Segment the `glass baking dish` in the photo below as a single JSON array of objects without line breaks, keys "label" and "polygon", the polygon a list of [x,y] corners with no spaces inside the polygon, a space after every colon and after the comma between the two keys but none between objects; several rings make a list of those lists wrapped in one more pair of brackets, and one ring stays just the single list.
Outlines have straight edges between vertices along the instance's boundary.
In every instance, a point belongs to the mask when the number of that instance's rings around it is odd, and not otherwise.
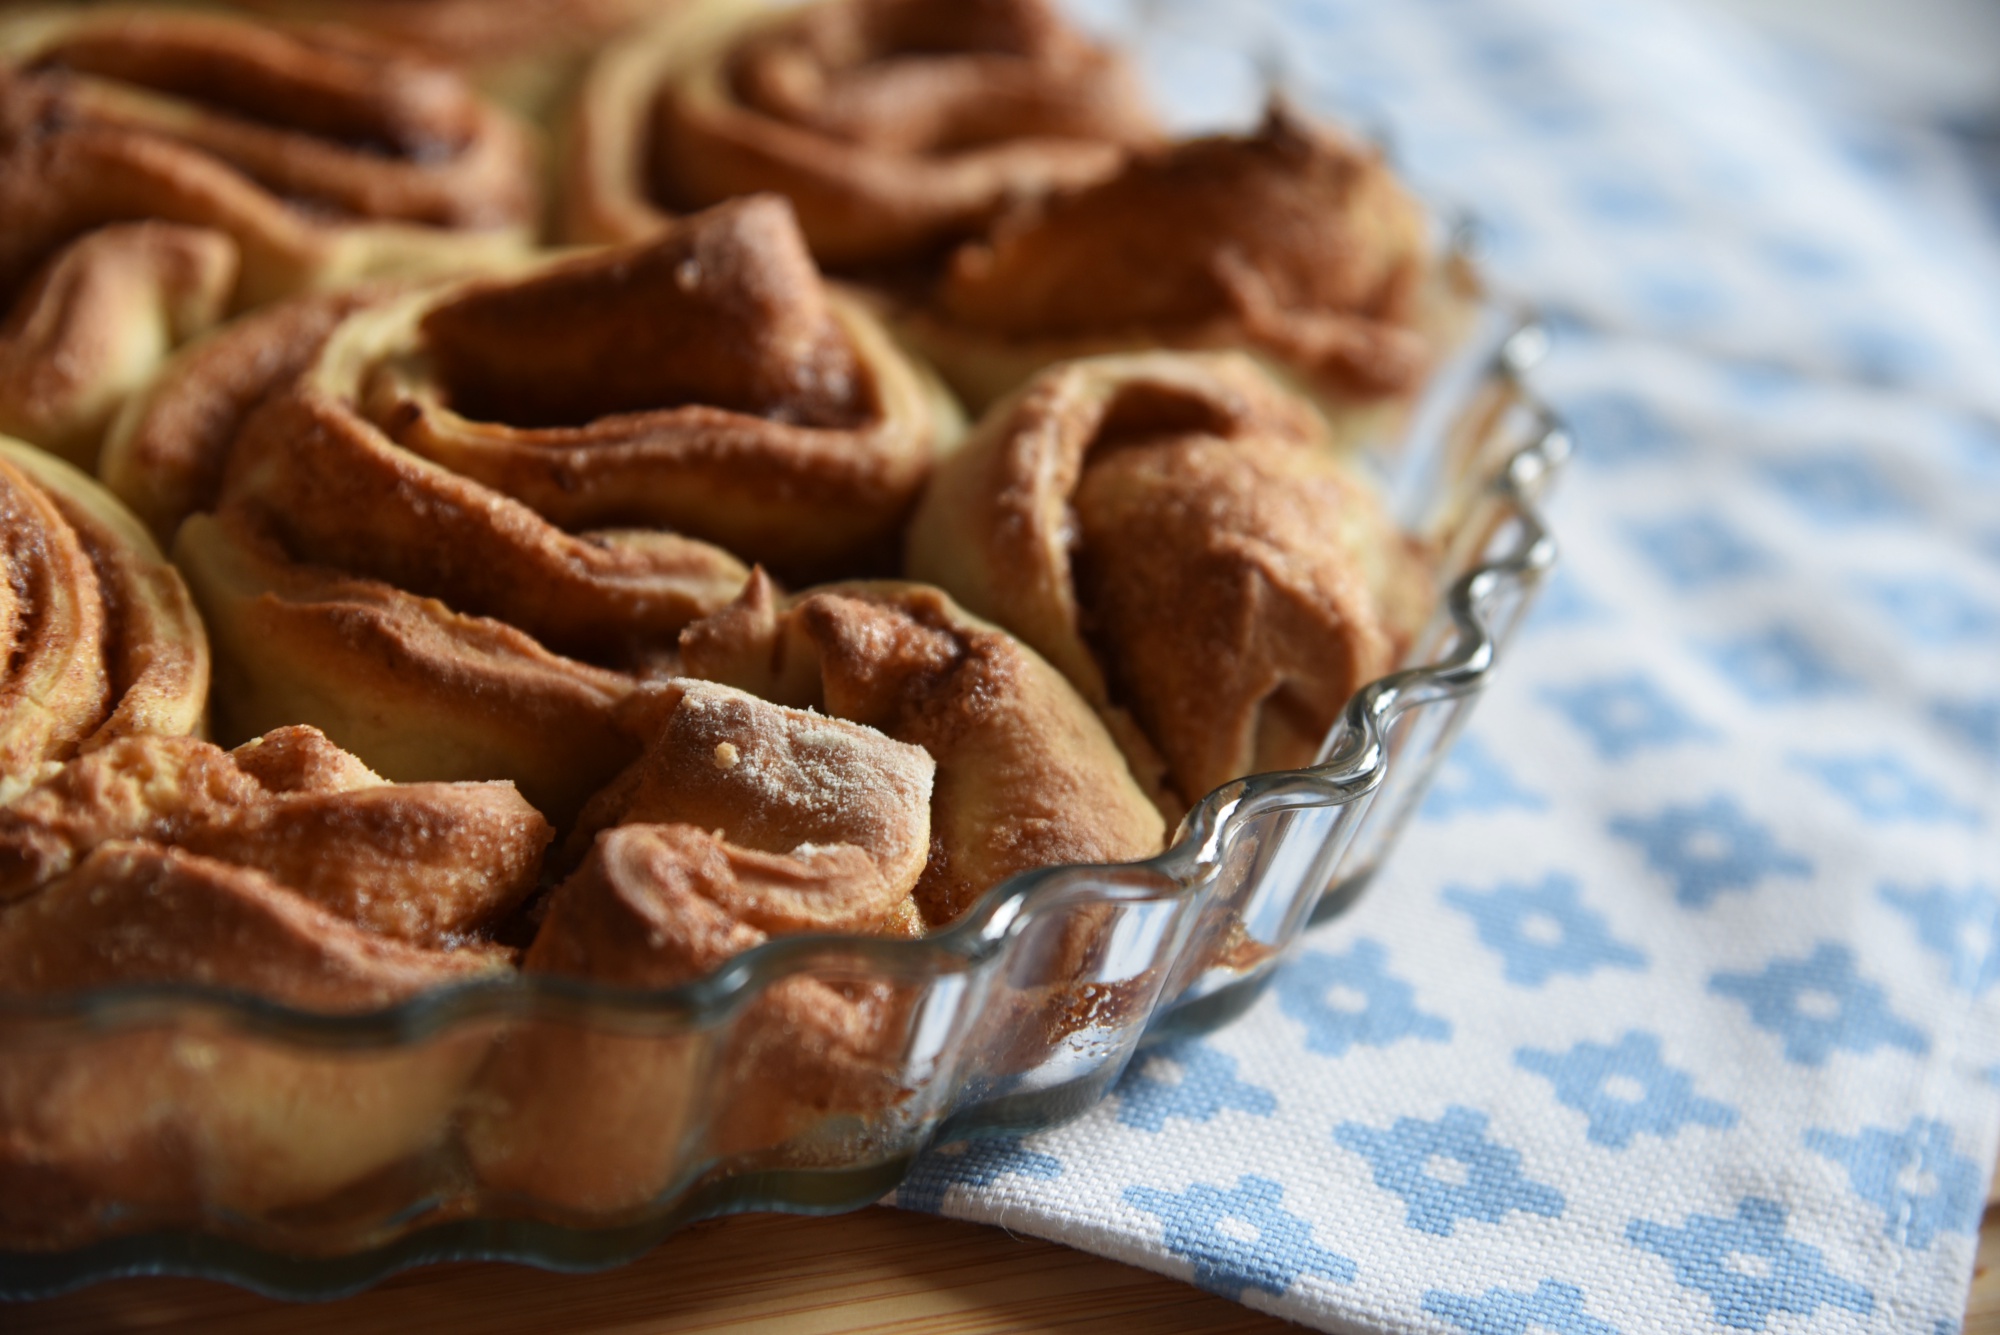
[{"label": "glass baking dish", "polygon": [[[440,990],[379,1013],[326,1017],[192,986],[109,988],[63,999],[0,1003],[0,1297],[29,1299],[116,1275],[163,1273],[213,1277],[286,1298],[338,1296],[407,1266],[449,1259],[507,1259],[566,1270],[615,1266],[696,1219],[737,1211],[839,1212],[881,1198],[932,1141],[1043,1128],[1081,1112],[1104,1092],[1143,1044],[1216,1026],[1248,1005],[1299,931],[1348,907],[1374,875],[1555,557],[1534,503],[1568,454],[1567,437],[1519,380],[1546,343],[1538,326],[1488,305],[1391,443],[1364,453],[1404,523],[1435,541],[1448,592],[1406,667],[1359,692],[1314,767],[1227,783],[1195,807],[1166,852],[1139,864],[1050,868],[1008,880],[950,928],[922,940],[797,937],[769,941],[696,984],[641,994],[544,976]],[[6,1152],[14,1118],[90,1122],[122,1148],[80,1176]],[[826,1013],[866,1021],[835,1063],[814,1036]],[[117,1120],[152,1118],[138,1137]]]}]

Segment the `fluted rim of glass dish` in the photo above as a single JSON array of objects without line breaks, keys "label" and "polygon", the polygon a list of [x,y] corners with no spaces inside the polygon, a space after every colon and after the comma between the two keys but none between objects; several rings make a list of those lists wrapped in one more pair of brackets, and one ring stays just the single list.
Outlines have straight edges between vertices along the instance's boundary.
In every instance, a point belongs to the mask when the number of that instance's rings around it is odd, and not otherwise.
[{"label": "fluted rim of glass dish", "polygon": [[[887,980],[912,981],[975,970],[1035,923],[1039,903],[1078,901],[1063,892],[1084,889],[1095,903],[1202,895],[1245,827],[1259,817],[1290,810],[1341,806],[1374,792],[1389,770],[1387,729],[1406,710],[1477,692],[1495,668],[1500,639],[1484,610],[1503,590],[1536,582],[1556,562],[1555,542],[1537,504],[1539,495],[1568,458],[1571,440],[1558,418],[1521,381],[1546,348],[1545,330],[1530,314],[1514,310],[1512,328],[1478,378],[1503,381],[1535,422],[1525,442],[1505,459],[1488,485],[1519,532],[1512,549],[1465,572],[1444,593],[1456,638],[1432,663],[1397,670],[1363,687],[1348,704],[1322,761],[1307,768],[1261,773],[1228,782],[1206,795],[1186,816],[1169,848],[1131,863],[1063,865],[1021,872],[989,890],[956,923],[927,937],[908,940],[810,934],[772,939],[738,955],[702,979],[668,988],[639,990],[546,974],[445,986],[371,1012],[311,1012],[241,991],[190,984],[119,984],[48,998],[0,998],[0,1044],[7,1026],[33,1022],[40,1036],[67,1026],[90,1033],[176,1022],[196,1016],[227,1021],[234,1031],[316,1049],[376,1049],[427,1042],[462,1024],[523,1019],[610,1020],[621,1030],[708,1025],[725,1021],[768,987],[833,963]],[[1178,998],[1158,996],[1146,1023]]]}]

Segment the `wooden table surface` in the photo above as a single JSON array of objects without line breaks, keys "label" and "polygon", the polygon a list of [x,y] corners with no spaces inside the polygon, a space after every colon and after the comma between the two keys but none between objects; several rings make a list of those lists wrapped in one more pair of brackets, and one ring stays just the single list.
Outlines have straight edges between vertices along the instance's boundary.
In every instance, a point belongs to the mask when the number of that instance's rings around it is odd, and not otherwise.
[{"label": "wooden table surface", "polygon": [[[1161,1276],[994,1229],[875,1207],[846,1216],[818,1219],[750,1215],[694,1227],[629,1267],[595,1276],[560,1276],[498,1263],[441,1266],[401,1275],[356,1298],[316,1305],[285,1305],[203,1281],[150,1279],[113,1282],[41,1303],[0,1310],[0,1326],[19,1333],[202,1332],[214,1335],[321,1335],[333,1332],[563,1332],[567,1335],[653,1335],[657,1332],[735,1332],[778,1329],[812,1335],[867,1331],[983,1335],[987,1332],[1084,1332],[1112,1335],[1177,1335],[1181,1332],[1272,1335],[1297,1328]],[[2000,1335],[2000,1206],[1990,1196],[1964,1335]]]}]

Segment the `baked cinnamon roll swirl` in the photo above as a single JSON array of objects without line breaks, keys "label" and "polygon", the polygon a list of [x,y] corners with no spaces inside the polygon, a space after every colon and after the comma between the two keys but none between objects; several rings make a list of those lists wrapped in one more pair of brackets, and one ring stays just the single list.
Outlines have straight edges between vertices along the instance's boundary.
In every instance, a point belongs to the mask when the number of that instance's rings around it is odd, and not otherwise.
[{"label": "baked cinnamon roll swirl", "polygon": [[1010,212],[987,237],[961,246],[926,306],[909,316],[904,330],[974,408],[984,407],[1052,361],[1123,350],[1237,348],[1252,352],[1310,391],[1345,437],[1366,434],[1411,398],[1467,311],[1472,281],[1462,265],[1437,255],[1422,211],[1377,154],[1274,104],[1258,133],[1195,140],[1133,156],[1111,179]]},{"label": "baked cinnamon roll swirl", "polygon": [[280,31],[225,17],[185,12],[73,8],[15,13],[0,19],[0,310],[0,426],[86,465],[117,403],[144,382],[166,351],[231,312],[300,292],[382,275],[451,273],[525,248],[538,212],[526,132],[447,71],[329,31]]},{"label": "baked cinnamon roll swirl", "polygon": [[187,356],[129,415],[107,451],[106,471],[163,528],[188,504],[215,510],[182,526],[177,545],[223,656],[216,726],[229,741],[291,722],[311,722],[397,780],[511,777],[560,822],[631,757],[612,714],[635,680],[673,670],[680,629],[734,597],[755,560],[799,576],[874,568],[892,562],[897,536],[938,451],[961,430],[955,406],[855,302],[820,282],[782,200],[762,196],[683,220],[652,242],[444,288],[347,296],[270,314],[261,342],[230,330]]},{"label": "baked cinnamon roll swirl", "polygon": [[[506,953],[481,943],[484,932],[534,887],[551,828],[508,784],[390,786],[312,729],[292,727],[228,753],[192,738],[126,737],[79,758],[0,809],[0,997],[57,998],[116,985],[180,984],[240,993],[310,1012],[378,1010],[440,986],[508,975]],[[0,1234],[25,1230],[48,1247],[70,1226],[101,1226],[102,1202],[115,1202],[132,1228],[194,1222],[209,1210],[253,1214],[317,1200],[440,1141],[488,1040],[476,1030],[331,1061],[323,1051],[270,1042],[225,1026],[111,1027],[102,1039],[46,1047],[16,1046],[0,1056]]]},{"label": "baked cinnamon roll swirl", "polygon": [[44,452],[0,437],[0,803],[6,803],[71,758],[131,737],[186,735],[203,728],[209,680],[209,646],[184,584],[137,521],[92,480]]},{"label": "baked cinnamon roll swirl", "polygon": [[777,191],[792,198],[816,257],[831,266],[872,264],[912,257],[979,229],[1011,202],[1093,182],[1111,174],[1130,147],[1154,141],[1158,134],[1125,61],[1070,28],[1047,0],[832,0],[791,10],[761,0],[690,0],[650,28],[610,46],[595,62],[575,103],[562,202],[566,231],[577,240],[627,240],[653,232],[669,213],[756,191]]},{"label": "baked cinnamon roll swirl", "polygon": [[1351,693],[1398,662],[1429,617],[1437,595],[1421,545],[1398,531],[1369,487],[1333,456],[1321,417],[1240,354],[1152,354],[1084,360],[1048,369],[991,412],[966,446],[940,469],[910,529],[908,568],[1020,636],[1056,666],[1105,719],[1138,772],[1170,813],[1184,808],[1231,777],[1310,764]]},{"label": "baked cinnamon roll swirl", "polygon": [[[923,749],[838,718],[776,705],[706,681],[676,680],[636,701],[631,721],[651,739],[644,755],[588,807],[577,838],[590,848],[580,868],[555,892],[524,969],[628,987],[661,988],[694,981],[772,936],[807,932],[912,936],[923,929],[912,895],[930,850],[933,760]],[[693,1070],[699,1036],[672,1033],[646,1036],[530,1024],[509,1037],[481,1078],[465,1141],[485,1183],[578,1210],[601,1212],[638,1206],[668,1187],[693,1115],[706,1110],[715,1153],[739,1153],[776,1145],[831,1113],[875,1109],[894,1098],[905,1010],[894,989],[878,984],[846,988],[799,976],[766,989],[736,1021],[721,1069]]]}]

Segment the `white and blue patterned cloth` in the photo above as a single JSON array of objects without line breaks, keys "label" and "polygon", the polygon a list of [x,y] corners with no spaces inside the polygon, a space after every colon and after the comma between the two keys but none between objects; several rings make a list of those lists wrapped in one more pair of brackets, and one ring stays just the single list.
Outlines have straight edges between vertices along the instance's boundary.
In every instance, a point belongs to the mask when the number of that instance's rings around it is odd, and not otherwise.
[{"label": "white and blue patterned cloth", "polygon": [[[1074,1124],[1023,1140],[944,1148],[921,1163],[899,1200],[1138,1263],[1322,1329],[1573,1335],[1702,1330],[1957,1332],[2000,1120],[2000,252],[1921,136],[1868,135],[1814,110],[1790,68],[1742,34],[1663,0],[1273,0],[1177,6],[1155,22],[1147,52],[1183,121],[1247,114],[1261,60],[1322,105],[1392,128],[1402,166],[1432,198],[1462,201],[1485,221],[1498,282],[1557,316],[1560,341],[1538,387],[1574,424],[1579,457],[1553,509],[1567,561],[1384,875],[1351,915],[1310,935],[1259,1005],[1228,1029],[1141,1060],[1108,1100]],[[1112,24],[1131,17],[1104,0],[1088,12]]]}]

